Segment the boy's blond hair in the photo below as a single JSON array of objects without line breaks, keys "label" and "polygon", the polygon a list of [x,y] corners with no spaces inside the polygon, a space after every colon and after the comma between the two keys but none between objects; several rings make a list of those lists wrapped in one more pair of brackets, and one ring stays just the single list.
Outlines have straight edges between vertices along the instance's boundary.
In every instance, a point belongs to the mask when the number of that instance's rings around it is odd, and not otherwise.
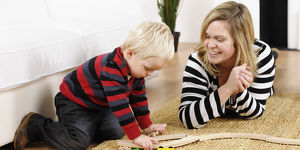
[{"label": "boy's blond hair", "polygon": [[137,26],[134,30],[131,31],[121,46],[121,50],[125,51],[129,49],[134,49],[134,53],[142,57],[143,58],[154,57],[152,56],[157,57],[168,60],[169,61],[173,58],[174,54],[174,39],[172,34],[169,28],[166,24],[162,23],[154,22],[142,22],[141,24]]},{"label": "boy's blond hair", "polygon": [[237,58],[234,66],[238,66],[245,63],[249,66],[253,76],[256,72],[257,67],[256,62],[256,55],[254,51],[252,46],[255,40],[254,36],[254,32],[252,19],[249,11],[245,5],[232,1],[222,3],[209,12],[203,22],[201,32],[201,39],[199,45],[195,48],[198,52],[200,58],[206,65],[208,70],[212,75],[217,76],[220,72],[217,66],[209,63],[207,54],[207,50],[203,43],[205,39],[206,31],[210,23],[217,20],[225,20],[230,25],[230,29],[231,35],[234,40],[234,45],[236,49],[237,54]]}]

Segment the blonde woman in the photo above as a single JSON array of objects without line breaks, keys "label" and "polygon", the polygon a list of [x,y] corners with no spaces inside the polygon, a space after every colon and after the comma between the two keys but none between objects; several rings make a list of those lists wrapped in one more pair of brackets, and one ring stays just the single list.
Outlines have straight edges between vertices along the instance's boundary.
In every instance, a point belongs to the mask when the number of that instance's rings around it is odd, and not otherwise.
[{"label": "blonde woman", "polygon": [[196,48],[197,51],[191,54],[189,58],[184,72],[182,90],[181,103],[179,107],[179,118],[186,128],[192,129],[201,127],[214,118],[222,116],[226,114],[234,114],[244,118],[251,119],[259,117],[262,115],[265,109],[266,100],[274,93],[273,88],[273,84],[275,72],[274,59],[269,46],[263,42],[254,38],[253,24],[250,13],[246,6],[240,3],[229,1],[219,5],[209,12],[202,25],[201,36],[200,42]]}]

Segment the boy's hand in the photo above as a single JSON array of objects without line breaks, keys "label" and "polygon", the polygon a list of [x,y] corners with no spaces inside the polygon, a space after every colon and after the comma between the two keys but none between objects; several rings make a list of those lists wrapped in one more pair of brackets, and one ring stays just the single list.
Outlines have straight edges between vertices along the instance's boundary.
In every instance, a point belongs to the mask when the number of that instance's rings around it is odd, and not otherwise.
[{"label": "boy's hand", "polygon": [[139,136],[133,140],[133,144],[134,143],[143,147],[144,149],[145,150],[152,150],[153,148],[153,143],[157,143],[157,140],[151,137],[145,135],[141,135]]},{"label": "boy's hand", "polygon": [[165,133],[166,124],[151,124],[150,126],[143,130],[148,134],[156,131],[158,131],[159,134],[163,133],[164,131]]}]

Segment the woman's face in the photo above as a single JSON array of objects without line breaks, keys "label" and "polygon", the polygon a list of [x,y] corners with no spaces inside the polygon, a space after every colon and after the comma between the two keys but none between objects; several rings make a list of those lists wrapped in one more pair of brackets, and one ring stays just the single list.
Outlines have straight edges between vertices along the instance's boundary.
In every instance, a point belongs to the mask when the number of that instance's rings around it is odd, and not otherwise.
[{"label": "woman's face", "polygon": [[234,40],[231,35],[230,32],[230,28],[229,24],[225,21],[221,20],[217,20],[210,23],[206,31],[205,36],[204,44],[206,47],[208,51],[208,59],[211,64],[217,65],[220,67],[233,67],[234,64],[236,59],[237,54],[234,45]]}]

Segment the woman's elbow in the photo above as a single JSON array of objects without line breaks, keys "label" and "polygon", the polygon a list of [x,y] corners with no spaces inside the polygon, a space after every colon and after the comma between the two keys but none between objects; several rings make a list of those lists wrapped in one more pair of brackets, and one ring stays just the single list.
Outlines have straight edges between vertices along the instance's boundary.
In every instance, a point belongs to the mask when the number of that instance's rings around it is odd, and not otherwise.
[{"label": "woman's elbow", "polygon": [[246,119],[252,120],[253,119],[260,118],[264,113],[264,109],[260,109],[262,110],[256,113],[254,112],[250,114],[242,115],[240,116]]},{"label": "woman's elbow", "polygon": [[205,122],[197,123],[199,122],[195,123],[194,121],[194,123],[186,121],[182,121],[182,119],[180,119],[181,123],[183,124],[185,128],[190,129],[197,129],[201,128],[206,125],[206,122]]}]

